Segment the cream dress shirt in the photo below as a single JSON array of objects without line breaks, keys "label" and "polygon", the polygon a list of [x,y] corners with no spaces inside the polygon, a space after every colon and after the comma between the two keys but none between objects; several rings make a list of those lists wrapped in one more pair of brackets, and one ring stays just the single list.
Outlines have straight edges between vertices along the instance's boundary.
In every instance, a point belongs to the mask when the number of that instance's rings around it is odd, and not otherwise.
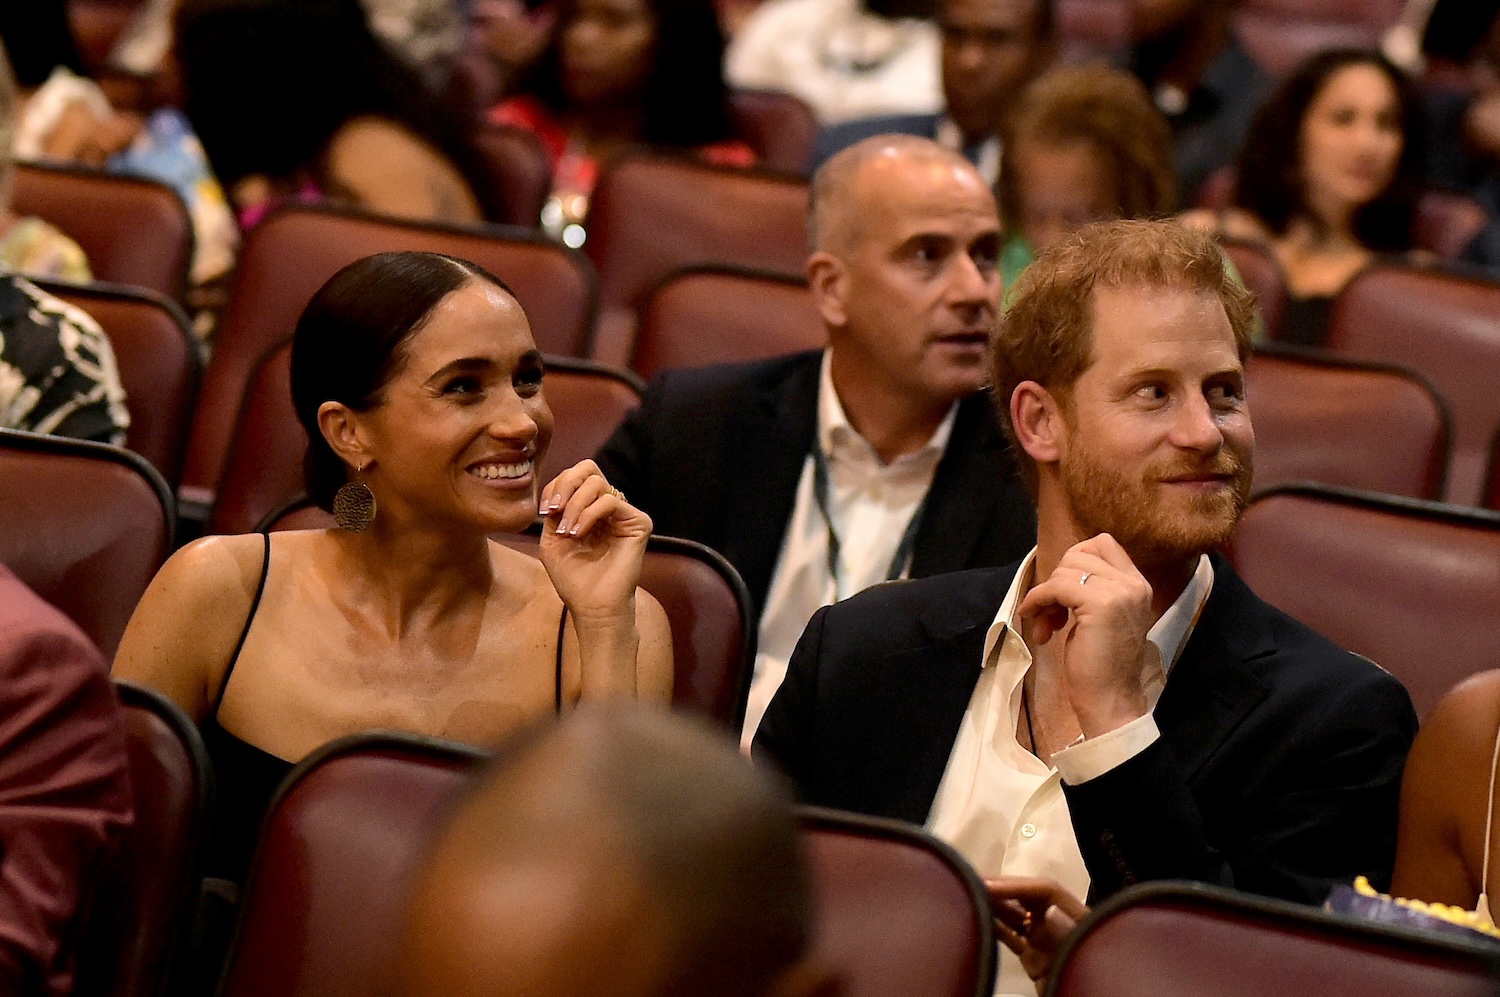
[{"label": "cream dress shirt", "polygon": [[[1050,767],[1020,745],[1016,735],[1022,701],[1022,681],[1033,660],[1017,625],[1016,610],[1033,583],[1035,549],[1023,561],[986,635],[982,670],[962,721],[926,825],[933,834],[953,845],[984,879],[1006,875],[1049,876],[1080,898],[1086,897],[1090,880],[1073,830],[1061,782],[1076,785],[1103,774],[1144,750],[1160,736],[1151,713],[1099,737],[1078,741],[1055,754]],[[1193,629],[1213,586],[1213,569],[1205,555],[1182,593],[1150,630],[1146,638],[1158,651],[1160,663],[1151,662],[1146,678],[1148,708],[1153,710],[1169,673]],[[1002,945],[996,994],[1035,997],[1035,988],[1015,955]]]},{"label": "cream dress shirt", "polygon": [[[815,499],[813,456],[805,457],[791,516],[771,580],[759,626],[757,652],[741,742],[746,752],[770,701],[784,679],[790,656],[811,617],[819,609],[887,579],[901,540],[928,491],[951,434],[957,410],[956,402],[925,446],[886,465],[849,422],[832,384],[828,354],[825,350],[820,372],[816,442],[827,459],[830,482],[829,509],[840,545],[837,579],[829,569],[829,525]],[[910,566],[909,553],[895,574],[903,578]]]}]

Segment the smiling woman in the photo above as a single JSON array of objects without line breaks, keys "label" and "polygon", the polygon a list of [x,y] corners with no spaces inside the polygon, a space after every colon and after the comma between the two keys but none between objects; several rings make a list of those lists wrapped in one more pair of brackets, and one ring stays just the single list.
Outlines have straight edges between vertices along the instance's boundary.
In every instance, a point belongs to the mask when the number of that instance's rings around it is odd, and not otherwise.
[{"label": "smiling woman", "polygon": [[[667,702],[673,685],[670,636],[661,606],[637,587],[650,521],[613,489],[589,460],[542,486],[535,473],[550,438],[553,421],[545,400],[543,366],[521,307],[499,280],[473,264],[433,253],[386,253],[350,264],[320,289],[298,322],[293,342],[292,389],[296,410],[311,440],[305,469],[309,494],[340,519],[336,529],[205,538],[183,548],[165,565],[136,609],[115,659],[114,676],[155,687],[200,722],[222,789],[210,853],[210,875],[240,880],[271,793],[294,763],[327,741],[364,729],[391,728],[485,744],[540,715],[564,711],[581,701],[614,698]],[[489,533],[526,529],[540,506],[546,516],[539,561],[489,540]]]}]

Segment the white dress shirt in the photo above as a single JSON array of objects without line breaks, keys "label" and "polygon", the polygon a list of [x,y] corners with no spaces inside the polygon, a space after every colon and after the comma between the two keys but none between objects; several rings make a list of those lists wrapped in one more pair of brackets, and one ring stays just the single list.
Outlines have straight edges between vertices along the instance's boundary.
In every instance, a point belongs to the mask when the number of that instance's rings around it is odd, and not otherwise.
[{"label": "white dress shirt", "polygon": [[[904,577],[910,566],[910,550],[906,551],[900,564],[893,564],[904,536],[923,502],[951,434],[957,408],[956,402],[930,439],[919,450],[884,464],[869,443],[851,426],[834,389],[826,350],[820,370],[816,443],[826,459],[829,479],[828,509],[831,525],[817,500],[815,458],[809,453],[804,462],[791,516],[771,580],[759,626],[758,649],[741,742],[746,751],[770,701],[784,679],[790,655],[814,611],[892,577]],[[837,572],[830,571],[830,529],[838,538]]]},{"label": "white dress shirt", "polygon": [[[1213,568],[1205,555],[1182,593],[1150,630],[1146,638],[1156,649],[1161,663],[1151,662],[1145,677],[1149,713],[1109,733],[1075,743],[1054,754],[1049,767],[1021,745],[1016,736],[1022,702],[1023,680],[1033,660],[1017,626],[1016,611],[1033,582],[1035,549],[1022,564],[986,635],[981,673],[964,716],[927,821],[930,832],[953,845],[984,879],[1004,875],[1047,876],[1082,899],[1088,894],[1089,878],[1071,822],[1061,782],[1077,785],[1111,770],[1157,741],[1159,734],[1152,713],[1171,668],[1193,629],[1213,586]],[[1034,997],[1035,989],[1016,956],[1003,946],[995,994]]]}]

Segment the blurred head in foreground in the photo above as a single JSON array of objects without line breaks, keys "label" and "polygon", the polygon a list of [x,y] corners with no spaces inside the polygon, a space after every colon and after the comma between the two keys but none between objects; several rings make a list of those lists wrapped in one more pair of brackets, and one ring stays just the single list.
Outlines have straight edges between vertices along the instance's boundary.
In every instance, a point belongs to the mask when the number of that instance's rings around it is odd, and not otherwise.
[{"label": "blurred head in foreground", "polygon": [[783,792],[736,753],[730,739],[703,725],[665,712],[607,709],[578,711],[559,723],[531,729],[503,748],[499,760],[480,774],[442,825],[415,883],[401,958],[401,992],[409,997],[491,995],[629,997],[688,994],[722,997],[826,997],[839,993],[837,982],[808,958],[812,920],[807,869],[789,802]]}]

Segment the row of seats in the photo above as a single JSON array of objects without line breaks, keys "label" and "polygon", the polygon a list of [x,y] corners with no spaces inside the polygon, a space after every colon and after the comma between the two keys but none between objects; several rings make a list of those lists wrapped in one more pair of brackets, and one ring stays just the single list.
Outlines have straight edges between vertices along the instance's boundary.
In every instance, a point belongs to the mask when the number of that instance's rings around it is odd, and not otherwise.
[{"label": "row of seats", "polygon": [[[1494,630],[1472,622],[1500,620],[1500,513],[1329,486],[1289,485],[1262,493],[1247,509],[1229,548],[1232,561],[1262,597],[1340,643],[1378,662],[1405,683],[1421,715],[1448,689],[1472,673],[1496,666]],[[12,431],[0,431],[0,562],[78,623],[107,656],[112,656],[134,605],[172,548],[173,499],[160,475],[140,457],[118,448]],[[674,702],[736,728],[744,707],[754,635],[744,583],[722,557],[699,544],[657,536],[650,541],[641,584],[663,604],[671,621],[678,674]],[[258,527],[269,530],[329,525],[329,515],[300,501],[272,513]],[[498,538],[526,552],[535,552],[535,535]]]},{"label": "row of seats", "polygon": [[[219,993],[227,997],[262,994],[360,997],[385,992],[402,923],[402,891],[414,868],[429,821],[483,756],[477,749],[410,735],[374,733],[343,738],[308,757],[287,777],[263,826]],[[1500,955],[1492,945],[1418,933],[1198,884],[1152,883],[1126,890],[1096,908],[1060,952],[1045,993],[1069,997],[1281,994],[1295,997],[1341,993],[1421,993],[1443,997],[1484,993],[1500,967]],[[805,808],[798,815],[814,881],[815,953],[840,974],[848,997],[987,997],[994,986],[996,945],[990,908],[979,877],[952,848],[911,825]],[[149,691],[121,684],[124,708],[140,811],[122,852],[108,871],[81,946],[78,994],[135,997],[158,993],[180,970],[187,925],[200,876],[198,851],[213,780],[197,730],[173,704]]]},{"label": "row of seats", "polygon": [[[510,283],[530,316],[538,343],[549,354],[586,357],[648,375],[674,365],[758,357],[824,342],[822,324],[800,284],[807,185],[789,178],[659,157],[626,158],[606,172],[595,195],[586,257],[523,229],[413,224],[323,208],[291,207],[276,213],[249,235],[189,427],[185,457],[171,451],[180,416],[156,413],[151,381],[137,377],[133,396],[147,419],[130,444],[151,447],[151,457],[187,499],[207,509],[228,465],[234,429],[256,366],[289,332],[308,297],[339,267],[371,252],[397,248],[443,250],[484,264]],[[1384,483],[1379,459],[1365,477],[1321,480],[1479,505],[1492,442],[1500,428],[1500,402],[1488,388],[1500,372],[1500,285],[1434,270],[1379,264],[1359,275],[1339,298],[1329,347],[1342,355],[1416,370],[1434,385],[1451,418],[1442,490]],[[1228,250],[1261,300],[1273,339],[1285,299],[1285,286],[1273,257],[1257,246],[1230,242]],[[746,268],[766,275],[703,272],[728,266]],[[178,342],[155,362],[158,370],[183,348]],[[152,241],[144,234],[136,241],[140,255],[151,255]],[[176,380],[189,385],[190,370]]]}]

